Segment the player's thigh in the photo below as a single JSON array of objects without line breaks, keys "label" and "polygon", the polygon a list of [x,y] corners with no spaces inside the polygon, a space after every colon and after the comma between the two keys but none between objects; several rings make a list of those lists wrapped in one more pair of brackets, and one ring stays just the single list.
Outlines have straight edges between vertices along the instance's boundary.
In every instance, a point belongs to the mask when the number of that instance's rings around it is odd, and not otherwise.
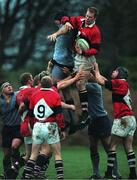
[{"label": "player's thigh", "polygon": [[49,155],[51,153],[51,149],[49,144],[42,144],[40,150],[41,155],[42,154]]},{"label": "player's thigh", "polygon": [[101,142],[106,152],[108,152],[110,145],[111,140],[111,136],[107,136],[109,137],[101,138]]},{"label": "player's thigh", "polygon": [[62,68],[56,65],[55,64],[52,70],[52,78],[56,81],[62,80],[62,79],[66,78],[66,74],[63,72]]},{"label": "player's thigh", "polygon": [[99,138],[95,137],[96,136],[89,135],[89,137],[90,149],[91,153],[97,153],[98,151],[98,146]]},{"label": "player's thigh", "polygon": [[39,153],[39,152],[41,145],[39,144],[32,144],[32,148],[31,155],[30,159],[35,161]]},{"label": "player's thigh", "polygon": [[115,135],[111,135],[110,149],[110,150],[115,151],[117,147],[121,140],[121,137]]}]

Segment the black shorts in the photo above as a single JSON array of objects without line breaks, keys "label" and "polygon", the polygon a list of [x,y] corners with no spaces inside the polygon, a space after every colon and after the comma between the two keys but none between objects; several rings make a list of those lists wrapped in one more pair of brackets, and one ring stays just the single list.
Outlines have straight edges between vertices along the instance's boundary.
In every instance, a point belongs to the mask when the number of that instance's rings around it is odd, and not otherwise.
[{"label": "black shorts", "polygon": [[88,127],[88,135],[91,135],[98,138],[105,138],[111,135],[112,121],[107,115],[105,116],[94,119],[92,119]]},{"label": "black shorts", "polygon": [[12,145],[12,141],[14,138],[18,138],[22,140],[23,143],[23,138],[20,133],[20,126],[12,126],[14,127],[8,126],[4,126],[2,132],[2,147],[5,148],[11,148]]}]

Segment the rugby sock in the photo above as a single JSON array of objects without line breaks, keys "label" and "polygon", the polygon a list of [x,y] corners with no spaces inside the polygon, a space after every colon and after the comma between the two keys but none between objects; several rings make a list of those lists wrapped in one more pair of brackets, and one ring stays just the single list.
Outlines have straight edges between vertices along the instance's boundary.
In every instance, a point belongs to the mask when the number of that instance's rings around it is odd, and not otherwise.
[{"label": "rugby sock", "polygon": [[121,175],[118,168],[117,157],[116,158],[116,159],[114,163],[113,170],[113,176],[119,178],[121,178]]},{"label": "rugby sock", "polygon": [[98,153],[94,154],[91,153],[91,151],[90,151],[90,155],[93,169],[93,175],[101,176],[99,174],[99,159],[100,161],[99,154]]},{"label": "rugby sock", "polygon": [[129,152],[127,155],[128,164],[130,169],[130,175],[132,178],[135,177],[137,178],[136,171],[136,164],[135,153],[133,152]]},{"label": "rugby sock", "polygon": [[63,161],[61,160],[56,160],[55,163],[55,167],[57,175],[57,179],[64,179],[63,166]]},{"label": "rugby sock", "polygon": [[87,91],[85,90],[83,91],[79,91],[80,103],[81,103],[82,113],[87,114],[88,114],[88,100]]},{"label": "rugby sock", "polygon": [[116,158],[116,151],[109,151],[108,154],[107,166],[107,170],[106,174],[108,175],[112,175],[112,172],[113,168]]},{"label": "rugby sock", "polygon": [[25,179],[32,179],[33,175],[33,171],[35,163],[36,162],[30,159],[27,161],[27,163],[24,168],[23,175],[22,177]]},{"label": "rugby sock", "polygon": [[[52,157],[52,153],[51,155],[47,156],[47,162],[46,160],[44,165],[43,163],[43,167],[41,169],[40,174],[40,178],[43,178],[45,175],[45,173],[49,165],[51,157]],[[46,158],[46,157],[45,156],[45,158]]]},{"label": "rugby sock", "polygon": [[34,176],[38,178],[42,177],[42,175],[43,177],[47,168],[48,168],[49,162],[50,157],[43,154],[39,154],[36,161],[34,168]]}]

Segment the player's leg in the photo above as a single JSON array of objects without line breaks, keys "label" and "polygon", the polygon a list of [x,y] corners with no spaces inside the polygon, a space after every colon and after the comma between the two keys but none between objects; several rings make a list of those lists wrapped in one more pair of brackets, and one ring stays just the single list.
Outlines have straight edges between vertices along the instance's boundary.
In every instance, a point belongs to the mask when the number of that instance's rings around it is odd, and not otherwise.
[{"label": "player's leg", "polygon": [[47,123],[48,125],[49,132],[50,136],[48,137],[47,142],[50,146],[51,150],[51,153],[52,151],[55,157],[55,167],[57,175],[57,179],[63,179],[64,177],[63,167],[63,163],[61,155],[61,149],[60,138],[57,124],[55,123]]},{"label": "player's leg", "polygon": [[2,130],[2,150],[4,155],[3,156],[3,167],[4,175],[6,178],[6,172],[11,166],[11,147],[12,139],[10,131],[8,127],[4,126]]},{"label": "player's leg", "polygon": [[137,179],[136,168],[136,161],[135,154],[133,148],[133,144],[132,146],[133,142],[133,136],[128,136],[124,138],[123,139],[123,143],[127,157],[129,168],[130,170],[129,179]]},{"label": "player's leg", "polygon": [[34,125],[32,133],[32,138],[33,142],[32,146],[31,155],[24,168],[23,175],[22,173],[22,178],[26,179],[30,179],[32,178],[34,174],[34,170],[35,162],[39,154],[40,149],[41,145],[42,144],[44,140],[44,136],[47,137],[47,134],[44,134],[45,130],[45,124],[47,123],[40,123],[36,122]]},{"label": "player's leg", "polygon": [[90,155],[92,166],[92,174],[90,178],[91,179],[100,179],[101,177],[99,171],[99,165],[100,159],[98,149],[98,143],[99,139],[91,135],[89,135],[90,149]]},{"label": "player's leg", "polygon": [[77,88],[79,92],[79,96],[82,110],[82,115],[80,121],[82,121],[87,120],[85,119],[89,116],[88,109],[88,96],[87,91],[85,85],[86,81],[83,79],[76,82],[76,84]]},{"label": "player's leg", "polygon": [[49,145],[47,144],[43,144],[42,146],[41,144],[41,149],[39,154],[36,160],[36,161],[34,169],[34,175],[36,179],[44,179],[45,175],[45,173],[49,165],[50,159],[52,157],[52,153]]},{"label": "player's leg", "polygon": [[125,137],[123,139],[123,143],[125,151],[127,155],[127,158],[130,171],[129,178],[130,179],[137,179],[136,169],[136,165],[135,154],[133,148],[133,138],[136,128],[136,120],[134,116],[125,116],[127,117],[123,117],[121,122],[122,124],[125,128]]},{"label": "player's leg", "polygon": [[40,146],[42,145],[38,144],[32,144],[32,150],[31,155],[29,159],[25,165],[24,170],[22,176],[24,179],[31,179],[33,177],[34,171],[35,162],[39,154]]},{"label": "player's leg", "polygon": [[112,134],[111,139],[110,148],[108,152],[107,167],[107,169],[105,173],[105,178],[112,178],[113,180],[113,176],[112,176],[113,174],[113,170],[116,159],[116,148],[119,143],[121,138],[119,136],[113,135]]},{"label": "player's leg", "polygon": [[61,67],[56,64],[53,65],[55,66],[53,66],[51,75],[54,82],[57,82],[67,77],[68,75],[69,74],[65,74],[62,69],[62,67]]},{"label": "player's leg", "polygon": [[55,157],[55,167],[57,175],[57,179],[64,179],[64,172],[63,163],[61,155],[61,148],[60,141],[59,143],[53,144],[51,144],[51,148],[53,153]]}]

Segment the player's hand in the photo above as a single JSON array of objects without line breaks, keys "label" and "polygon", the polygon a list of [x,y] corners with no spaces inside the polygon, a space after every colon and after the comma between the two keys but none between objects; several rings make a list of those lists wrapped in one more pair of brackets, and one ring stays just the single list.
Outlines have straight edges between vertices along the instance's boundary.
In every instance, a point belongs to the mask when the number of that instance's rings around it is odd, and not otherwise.
[{"label": "player's hand", "polygon": [[108,80],[103,76],[101,75],[99,70],[98,63],[94,62],[94,73],[91,74],[95,77],[95,81],[100,84],[103,85],[104,85],[106,80]]},{"label": "player's hand", "polygon": [[69,31],[73,29],[73,27],[70,22],[66,22],[65,25],[66,29],[70,30]]},{"label": "player's hand", "polygon": [[84,79],[82,78],[86,79],[85,78],[88,79],[89,79],[90,75],[90,72],[86,71],[79,71],[76,76],[77,76],[78,80],[80,79]]},{"label": "player's hand", "polygon": [[60,135],[60,139],[61,141],[65,139],[66,135],[67,134],[63,131],[61,131]]},{"label": "player's hand", "polygon": [[70,72],[69,68],[65,67],[64,67],[62,68],[61,68],[63,72],[63,73],[68,74],[70,74]]},{"label": "player's hand", "polygon": [[53,34],[47,36],[47,40],[48,39],[51,41],[56,41],[57,35],[57,33],[53,33]]},{"label": "player's hand", "polygon": [[76,110],[76,109],[75,105],[71,104],[70,105],[70,109],[74,111]]}]

